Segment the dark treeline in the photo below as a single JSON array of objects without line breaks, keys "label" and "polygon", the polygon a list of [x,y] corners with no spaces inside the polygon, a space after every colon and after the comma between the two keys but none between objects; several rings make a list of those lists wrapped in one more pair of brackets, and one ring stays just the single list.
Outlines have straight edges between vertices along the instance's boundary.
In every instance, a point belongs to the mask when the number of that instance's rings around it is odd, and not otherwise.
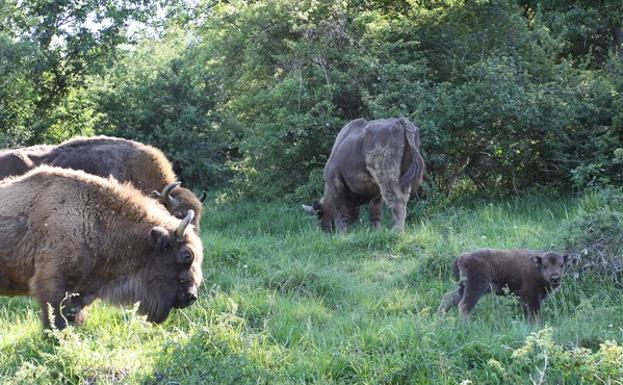
[{"label": "dark treeline", "polygon": [[[161,147],[173,161],[185,183],[197,189],[229,186],[258,196],[311,195],[322,188],[321,171],[337,132],[348,121],[357,117],[374,118],[403,115],[421,127],[422,151],[428,168],[425,190],[430,194],[447,194],[460,187],[487,192],[518,192],[540,185],[564,190],[619,183],[623,180],[623,8],[618,0],[525,0],[467,1],[445,0],[399,1],[344,0],[205,1],[158,4],[142,0],[120,1],[25,0],[0,0],[0,147],[59,142],[74,135],[109,134],[135,139]],[[128,35],[127,28],[141,22],[152,26],[149,33]]]}]

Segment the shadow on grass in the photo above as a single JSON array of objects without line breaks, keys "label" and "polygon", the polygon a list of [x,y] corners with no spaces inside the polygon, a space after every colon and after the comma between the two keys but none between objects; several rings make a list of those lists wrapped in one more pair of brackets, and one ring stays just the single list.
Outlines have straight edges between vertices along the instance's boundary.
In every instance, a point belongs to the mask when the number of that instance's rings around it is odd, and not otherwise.
[{"label": "shadow on grass", "polygon": [[212,337],[207,335],[210,331],[206,329],[195,332],[183,345],[171,344],[165,345],[158,355],[153,366],[153,372],[142,381],[144,385],[174,384],[195,385],[204,384],[240,385],[249,384],[267,384],[272,383],[273,376],[264,369],[259,367],[253,363],[248,353],[232,351],[233,346],[228,345],[227,341],[223,340],[222,343],[210,344]]}]

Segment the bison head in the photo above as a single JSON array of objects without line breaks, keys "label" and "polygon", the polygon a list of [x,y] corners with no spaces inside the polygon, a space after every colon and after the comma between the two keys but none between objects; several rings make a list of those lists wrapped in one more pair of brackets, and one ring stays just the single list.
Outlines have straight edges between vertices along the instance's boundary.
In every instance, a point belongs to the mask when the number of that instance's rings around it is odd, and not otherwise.
[{"label": "bison head", "polygon": [[206,195],[203,191],[200,199],[188,189],[181,187],[180,188],[181,182],[173,182],[164,187],[163,192],[153,191],[151,194],[152,197],[160,201],[167,209],[172,214],[179,219],[185,218],[189,210],[193,210],[196,215],[193,218],[192,223],[196,231],[199,232],[199,225],[202,208],[202,203]]},{"label": "bison head", "polygon": [[323,205],[322,201],[316,201],[310,206],[306,205],[302,205],[303,210],[307,213],[311,215],[315,215],[317,218],[320,226],[323,231],[328,232],[336,232],[336,222],[331,210],[327,210]]},{"label": "bison head", "polygon": [[314,202],[312,206],[302,205],[302,207],[307,214],[315,215],[322,230],[329,233],[340,232],[346,230],[347,226],[352,222],[352,218],[356,218],[357,213],[343,212],[339,212],[331,202],[323,198],[319,201]]},{"label": "bison head", "polygon": [[543,280],[548,283],[554,288],[558,287],[560,284],[564,267],[568,260],[568,255],[566,254],[562,256],[556,253],[551,252],[544,255],[545,256],[535,255],[531,257],[532,262],[537,266],[542,276]]},{"label": "bison head", "polygon": [[140,301],[139,313],[146,315],[149,321],[158,323],[164,321],[173,308],[184,308],[196,301],[202,278],[201,266],[203,253],[201,241],[194,231],[187,231],[189,224],[193,221],[194,212],[190,210],[174,231],[161,226],[156,226],[150,229],[149,240],[150,246],[148,252],[147,261],[125,289],[116,289],[122,291],[115,297],[122,298],[122,302],[133,302]]}]

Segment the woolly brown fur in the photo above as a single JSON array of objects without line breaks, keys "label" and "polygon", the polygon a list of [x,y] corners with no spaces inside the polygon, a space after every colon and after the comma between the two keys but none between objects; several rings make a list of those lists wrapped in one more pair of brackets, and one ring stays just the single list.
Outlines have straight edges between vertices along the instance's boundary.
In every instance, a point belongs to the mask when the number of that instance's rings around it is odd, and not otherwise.
[{"label": "woolly brown fur", "polygon": [[[122,184],[111,178],[106,179],[75,170],[41,166],[21,176],[4,179],[0,183],[0,295],[30,295],[36,298],[41,306],[42,320],[45,326],[65,327],[66,322],[79,322],[83,317],[82,309],[98,297],[116,303],[132,303],[140,301],[139,312],[154,322],[162,322],[173,308],[187,306],[190,298],[195,298],[202,279],[201,268],[203,254],[201,242],[194,231],[185,231],[183,239],[175,239],[175,232],[181,222],[159,204],[144,195],[129,183]],[[180,256],[189,253],[194,257],[190,263],[179,263]],[[47,306],[52,308],[55,318],[52,324],[47,315]],[[66,298],[67,293],[74,293],[78,296]]]},{"label": "woolly brown fur", "polygon": [[[47,165],[80,170],[103,177],[111,176],[122,182],[131,182],[146,195],[150,195],[154,191],[161,192],[165,187],[177,179],[170,162],[161,151],[151,146],[127,139],[104,136],[93,137],[75,137],[56,146],[38,146],[9,150],[0,153],[0,168],[6,170],[5,175],[18,175],[39,165]],[[190,190],[180,186],[171,191],[171,195],[179,203],[174,207],[168,207],[169,211],[177,217],[182,219],[191,208],[196,213],[192,223],[198,232],[202,208],[202,204]],[[25,158],[23,164],[14,165],[10,161],[16,157]],[[6,160],[2,158],[4,152]]]}]

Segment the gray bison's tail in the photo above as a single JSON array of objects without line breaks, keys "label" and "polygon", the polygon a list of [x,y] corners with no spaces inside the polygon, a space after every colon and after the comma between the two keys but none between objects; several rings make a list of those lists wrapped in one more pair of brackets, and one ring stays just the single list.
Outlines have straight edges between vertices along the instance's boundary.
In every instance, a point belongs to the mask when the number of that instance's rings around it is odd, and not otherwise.
[{"label": "gray bison's tail", "polygon": [[[404,127],[405,137],[407,143],[407,147],[411,158],[411,163],[406,171],[400,178],[400,184],[402,188],[406,188],[408,186],[413,184],[414,188],[416,188],[421,184],[424,171],[424,162],[419,151],[419,132],[417,127],[404,118],[399,118],[400,123]],[[416,183],[413,183],[415,178]]]}]

